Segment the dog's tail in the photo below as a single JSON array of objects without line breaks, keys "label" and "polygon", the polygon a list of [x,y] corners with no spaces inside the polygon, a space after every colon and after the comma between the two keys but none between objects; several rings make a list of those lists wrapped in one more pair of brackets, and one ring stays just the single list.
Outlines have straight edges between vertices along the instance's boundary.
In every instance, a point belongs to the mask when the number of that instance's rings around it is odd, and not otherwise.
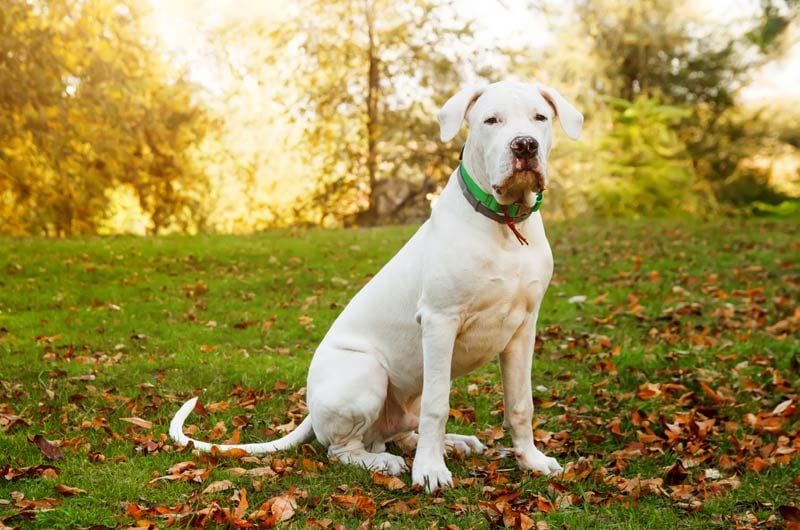
[{"label": "dog's tail", "polygon": [[214,446],[222,451],[237,449],[243,450],[250,454],[260,454],[284,450],[315,439],[310,415],[306,417],[297,428],[287,435],[279,439],[270,442],[243,444],[213,444],[192,439],[186,436],[183,431],[183,424],[194,408],[197,401],[196,396],[183,404],[170,423],[169,435],[177,444],[186,445],[191,441],[195,448],[204,452],[210,452]]}]

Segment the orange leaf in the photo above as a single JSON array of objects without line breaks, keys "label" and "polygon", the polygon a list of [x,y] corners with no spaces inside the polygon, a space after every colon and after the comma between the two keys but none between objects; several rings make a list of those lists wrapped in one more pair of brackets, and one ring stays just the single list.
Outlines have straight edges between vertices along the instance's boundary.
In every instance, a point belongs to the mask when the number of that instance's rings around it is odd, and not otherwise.
[{"label": "orange leaf", "polygon": [[395,476],[390,476],[384,475],[378,472],[373,472],[372,475],[373,482],[377,485],[385,487],[390,490],[400,490],[405,488],[406,484],[399,478]]},{"label": "orange leaf", "polygon": [[786,522],[786,526],[787,530],[800,530],[800,508],[794,506],[784,505],[779,506],[779,512]]},{"label": "orange leaf", "polygon": [[233,488],[233,483],[229,480],[220,480],[212,483],[207,487],[203,490],[202,494],[218,493],[219,492],[228,490]]},{"label": "orange leaf", "polygon": [[648,400],[657,397],[661,394],[661,390],[659,385],[651,383],[645,383],[640,385],[636,396],[643,400]]},{"label": "orange leaf", "polygon": [[154,424],[150,421],[137,417],[128,417],[126,418],[121,418],[121,421],[127,422],[135,425],[142,428],[147,429],[152,428]]},{"label": "orange leaf", "polygon": [[726,398],[718,393],[707,384],[701,381],[699,383],[703,391],[716,403],[722,403],[726,401]]},{"label": "orange leaf", "polygon": [[768,462],[760,457],[755,457],[747,462],[747,468],[752,471],[758,473],[760,472],[768,466]]},{"label": "orange leaf", "polygon": [[244,515],[249,505],[247,498],[247,490],[243,488],[238,491],[238,504],[233,512],[233,516],[237,519],[241,519]]},{"label": "orange leaf", "polygon": [[75,487],[68,486],[63,484],[58,484],[53,487],[57,492],[65,496],[73,496],[82,493],[86,493],[86,491],[82,489]]},{"label": "orange leaf", "polygon": [[231,437],[224,441],[222,443],[226,445],[234,445],[239,444],[240,440],[240,434],[241,434],[239,429],[235,429],[231,436]]}]

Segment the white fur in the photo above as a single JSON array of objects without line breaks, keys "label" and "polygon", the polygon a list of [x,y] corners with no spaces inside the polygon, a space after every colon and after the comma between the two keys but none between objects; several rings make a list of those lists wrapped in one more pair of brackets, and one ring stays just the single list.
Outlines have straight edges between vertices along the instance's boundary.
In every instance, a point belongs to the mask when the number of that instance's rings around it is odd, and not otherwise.
[{"label": "white fur", "polygon": [[[429,491],[452,485],[452,476],[444,462],[448,450],[481,453],[485,448],[475,437],[445,434],[451,379],[475,370],[500,355],[505,411],[504,426],[510,430],[519,467],[547,474],[559,473],[562,467],[533,446],[531,373],[537,315],[552,274],[553,260],[540,215],[536,213],[517,226],[531,244],[522,247],[508,228],[476,213],[463,196],[454,172],[431,213],[431,217],[377,275],[358,292],[333,324],[316,351],[309,370],[307,385],[308,418],[291,434],[274,442],[236,446],[254,453],[279,450],[316,437],[338,460],[397,475],[407,469],[404,459],[384,451],[388,441],[417,449],[412,471],[413,484],[424,485]],[[510,177],[510,140],[519,135],[533,136],[540,144],[539,161],[544,171],[552,136],[553,109],[541,94],[544,89],[555,103],[567,134],[576,138],[583,117],[552,89],[528,84],[504,82],[459,91],[438,113],[443,140],[455,136],[465,115],[471,126],[463,160],[475,180],[486,190]],[[182,445],[189,442],[181,427],[194,406],[192,400],[183,406],[170,425],[170,435]],[[489,114],[501,119],[496,125],[483,124]],[[211,445],[192,440],[198,449],[209,450]],[[535,121],[535,114],[545,114],[547,121]]]}]

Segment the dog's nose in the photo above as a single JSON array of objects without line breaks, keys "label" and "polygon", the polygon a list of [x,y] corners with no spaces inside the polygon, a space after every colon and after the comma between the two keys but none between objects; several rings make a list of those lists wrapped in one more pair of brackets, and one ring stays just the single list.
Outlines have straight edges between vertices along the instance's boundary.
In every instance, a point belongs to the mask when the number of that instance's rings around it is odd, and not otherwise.
[{"label": "dog's nose", "polygon": [[536,154],[539,145],[537,140],[530,136],[518,136],[513,139],[510,144],[510,148],[512,152],[517,158],[524,159],[532,158]]}]

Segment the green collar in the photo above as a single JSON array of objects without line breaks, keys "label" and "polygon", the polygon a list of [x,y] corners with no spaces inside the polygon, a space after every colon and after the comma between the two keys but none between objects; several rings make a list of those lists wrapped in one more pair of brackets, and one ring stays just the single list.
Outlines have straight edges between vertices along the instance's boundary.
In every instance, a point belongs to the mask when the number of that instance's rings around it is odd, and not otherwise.
[{"label": "green collar", "polygon": [[502,205],[497,202],[493,195],[482,190],[469,174],[462,161],[459,167],[459,180],[464,196],[477,212],[499,223],[508,224],[509,220],[513,222],[525,221],[531,214],[539,210],[543,201],[543,192],[539,192],[533,206],[529,207],[521,203],[514,203],[510,205]]}]

